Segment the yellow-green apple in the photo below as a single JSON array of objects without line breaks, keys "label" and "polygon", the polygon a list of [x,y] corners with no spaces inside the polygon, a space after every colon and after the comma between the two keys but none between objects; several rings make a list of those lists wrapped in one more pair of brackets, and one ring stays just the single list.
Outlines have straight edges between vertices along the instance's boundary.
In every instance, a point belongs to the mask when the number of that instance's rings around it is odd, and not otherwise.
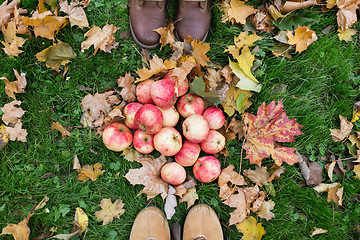
[{"label": "yellow-green apple", "polygon": [[189,88],[189,81],[186,77],[184,80],[180,80],[175,76],[172,75],[174,71],[170,70],[164,75],[163,79],[165,79],[173,81],[175,84],[175,89],[177,89],[177,96],[179,97],[184,95],[188,92]]},{"label": "yellow-green apple", "polygon": [[201,149],[206,153],[210,154],[214,154],[220,152],[225,146],[225,137],[219,132],[215,130],[209,130],[209,132],[205,140],[202,142],[200,144]]},{"label": "yellow-green apple", "polygon": [[134,102],[126,105],[123,110],[123,114],[125,117],[125,125],[131,129],[137,129],[137,126],[134,121],[134,117],[136,113],[141,106],[143,106],[143,104]]},{"label": "yellow-green apple", "polygon": [[200,182],[207,183],[214,181],[220,175],[221,171],[221,166],[220,161],[216,158],[212,156],[204,156],[199,158],[196,162],[193,167],[193,171],[195,178],[199,180]]},{"label": "yellow-green apple", "polygon": [[191,141],[185,140],[184,139],[182,146],[182,147],[179,152],[175,155],[175,160],[181,165],[186,167],[189,166],[193,166],[194,164],[198,158],[201,151],[199,144],[190,142]]},{"label": "yellow-green apple", "polygon": [[176,105],[176,107],[181,116],[185,118],[191,115],[196,114],[202,114],[204,110],[204,103],[203,99],[200,96],[190,93],[183,95],[178,101]]},{"label": "yellow-green apple", "polygon": [[212,106],[205,109],[202,115],[203,115],[205,119],[209,122],[209,128],[215,130],[217,130],[221,128],[224,124],[226,119],[225,120],[225,116],[222,110],[221,109],[214,106]]},{"label": "yellow-green apple", "polygon": [[171,163],[166,163],[161,169],[161,178],[166,182],[173,185],[179,185],[183,183],[185,181],[186,177],[186,172],[183,166],[175,162],[169,162]]},{"label": "yellow-green apple", "polygon": [[178,122],[180,116],[175,107],[173,105],[172,107],[164,109],[159,107],[162,113],[164,118],[163,121],[163,127],[175,127]]},{"label": "yellow-green apple", "polygon": [[154,145],[155,149],[165,156],[173,156],[177,154],[180,150],[182,146],[182,139],[181,135],[175,128],[171,127],[163,127],[159,132],[154,135]]},{"label": "yellow-green apple", "polygon": [[155,104],[156,105],[162,108],[169,108],[174,105],[177,99],[177,95],[175,91],[174,84],[174,82],[170,80],[158,80],[151,85],[151,95],[152,99]]},{"label": "yellow-green apple", "polygon": [[156,81],[152,80],[147,80],[138,84],[136,88],[136,93],[137,99],[140,103],[145,104],[154,104],[154,103],[151,96],[151,88],[152,84]]},{"label": "yellow-green apple", "polygon": [[209,125],[208,121],[201,115],[199,114],[195,114],[191,115],[185,119],[182,125],[183,133],[184,137],[191,142],[195,143],[199,143],[205,140],[208,134],[209,130]]},{"label": "yellow-green apple", "polygon": [[102,137],[104,143],[107,148],[114,151],[122,151],[128,147],[129,147],[132,142],[133,138],[132,134],[128,127],[127,126],[121,123],[115,122],[109,125],[104,129]]},{"label": "yellow-green apple", "polygon": [[139,152],[143,154],[147,154],[151,153],[154,149],[153,139],[154,135],[148,134],[140,130],[138,130],[134,133],[133,142],[134,148]]},{"label": "yellow-green apple", "polygon": [[154,134],[158,132],[162,127],[163,121],[163,117],[162,113],[155,105],[151,104],[146,104],[141,107],[138,110],[135,115],[134,119],[136,126],[137,124],[137,129],[144,131],[146,133],[150,134]]}]

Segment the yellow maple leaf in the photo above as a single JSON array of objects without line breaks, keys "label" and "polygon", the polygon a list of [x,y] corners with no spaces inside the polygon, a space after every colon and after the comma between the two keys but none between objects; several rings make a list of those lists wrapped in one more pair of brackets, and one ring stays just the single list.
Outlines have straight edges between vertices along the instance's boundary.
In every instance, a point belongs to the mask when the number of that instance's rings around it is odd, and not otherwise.
[{"label": "yellow maple leaf", "polygon": [[0,150],[2,150],[7,144],[9,140],[9,135],[6,131],[6,126],[2,124],[0,126]]},{"label": "yellow maple leaf", "polygon": [[103,224],[101,225],[105,225],[112,222],[114,217],[119,219],[121,215],[125,212],[125,209],[123,209],[124,205],[124,204],[121,199],[117,199],[114,203],[112,203],[110,198],[108,199],[102,199],[100,205],[101,209],[100,211],[96,211],[95,214],[96,218],[103,221]]},{"label": "yellow maple leaf", "polygon": [[337,34],[339,38],[340,41],[344,41],[348,42],[353,40],[352,37],[352,36],[356,34],[357,31],[354,29],[349,29],[342,31],[340,28],[338,31],[339,33]]},{"label": "yellow maple leaf", "polygon": [[231,21],[234,25],[234,22],[244,24],[246,23],[246,18],[251,15],[257,12],[258,10],[253,8],[252,6],[247,5],[246,6],[244,1],[236,0],[231,0],[229,4],[224,4],[223,7],[225,7],[223,11],[225,12],[225,15],[222,21],[224,22],[229,21]]},{"label": "yellow maple leaf", "polygon": [[145,67],[136,71],[140,78],[138,78],[135,82],[135,83],[143,81],[148,79],[152,76],[166,70],[174,68],[176,66],[176,62],[172,61],[165,60],[165,62],[156,55],[154,55],[154,57],[149,61],[150,63],[150,67],[149,69]]},{"label": "yellow maple leaf", "polygon": [[161,48],[167,44],[169,44],[172,48],[175,41],[175,37],[173,32],[174,28],[174,24],[173,23],[169,23],[167,27],[163,27],[153,30],[160,34],[160,38]]},{"label": "yellow maple leaf", "polygon": [[[231,116],[235,113],[236,110],[240,111],[243,110],[245,110],[245,104],[247,109],[251,104],[252,103],[248,101],[248,98],[251,97],[251,93],[248,91],[243,90],[233,86],[229,86],[229,90],[227,92],[225,96],[225,98],[222,102],[222,105],[224,109],[224,112]],[[246,96],[240,104],[242,106],[241,110],[239,110],[238,109],[238,99],[241,94],[243,94]]]},{"label": "yellow maple leaf", "polygon": [[242,233],[244,234],[242,238],[244,240],[260,240],[265,233],[266,233],[261,223],[257,223],[256,219],[254,217],[250,216],[242,222],[237,225],[237,229]]},{"label": "yellow maple leaf", "polygon": [[93,54],[94,56],[99,49],[105,52],[106,52],[110,53],[112,49],[116,47],[119,43],[115,41],[115,37],[114,34],[119,28],[111,24],[110,25],[106,24],[101,30],[101,28],[97,26],[93,26],[89,31],[84,34],[84,37],[87,37],[87,39],[81,43],[81,51],[82,51],[89,48],[93,45],[95,50]]},{"label": "yellow maple leaf", "polygon": [[296,51],[300,53],[301,52],[307,49],[308,46],[312,43],[318,39],[316,34],[315,31],[310,30],[308,27],[304,26],[303,27],[299,27],[294,31],[288,31],[286,35],[288,38],[288,44],[292,45],[296,45]]},{"label": "yellow maple leaf", "polygon": [[241,48],[245,47],[249,47],[254,45],[254,42],[262,39],[262,37],[258,36],[255,33],[250,35],[249,36],[248,32],[241,32],[239,36],[234,36],[234,40],[235,46],[233,45],[228,46],[228,48],[223,52],[228,52],[235,58],[237,58],[239,56],[239,52]]},{"label": "yellow maple leaf", "polygon": [[201,41],[196,39],[191,42],[192,50],[192,55],[195,59],[196,63],[202,66],[206,66],[207,64],[210,60],[206,55],[206,54],[210,49],[210,44],[208,43],[201,43]]},{"label": "yellow maple leaf", "polygon": [[79,172],[78,177],[78,179],[85,182],[90,179],[93,181],[96,181],[98,177],[104,173],[106,171],[104,170],[100,170],[102,169],[102,165],[99,163],[95,163],[94,166],[90,165],[86,165],[81,168],[82,169],[76,170]]},{"label": "yellow maple leaf", "polygon": [[65,139],[68,135],[70,138],[71,134],[68,130],[67,130],[58,122],[54,123],[56,122],[53,122],[51,128],[53,130],[58,130],[62,135],[62,139]]},{"label": "yellow maple leaf", "polygon": [[357,122],[355,121],[359,120],[360,116],[360,100],[358,103],[357,101],[354,105],[353,111],[352,118],[351,122]]}]

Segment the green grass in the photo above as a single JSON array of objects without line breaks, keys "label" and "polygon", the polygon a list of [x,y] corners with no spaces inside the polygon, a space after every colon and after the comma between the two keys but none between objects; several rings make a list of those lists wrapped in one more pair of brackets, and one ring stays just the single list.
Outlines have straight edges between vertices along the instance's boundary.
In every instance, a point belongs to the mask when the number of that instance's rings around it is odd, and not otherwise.
[{"label": "green grass", "polygon": [[[138,168],[141,164],[128,162],[119,153],[111,152],[105,148],[99,136],[89,129],[71,128],[72,136],[62,140],[58,132],[50,129],[52,122],[59,122],[66,127],[81,126],[80,119],[82,113],[80,103],[85,94],[99,92],[108,87],[116,87],[116,79],[128,72],[135,72],[141,65],[140,50],[131,38],[118,38],[121,32],[129,30],[127,1],[99,0],[92,2],[86,10],[90,25],[104,26],[106,22],[121,28],[115,33],[119,46],[110,53],[99,52],[92,57],[93,47],[81,53],[80,44],[84,39],[83,35],[87,30],[68,26],[59,32],[57,39],[69,43],[78,56],[69,64],[68,81],[47,68],[44,63],[37,62],[35,54],[52,45],[52,41],[40,38],[29,38],[22,49],[26,52],[12,60],[0,50],[0,77],[5,76],[14,81],[13,68],[26,73],[28,83],[25,94],[17,94],[17,99],[23,102],[21,106],[26,112],[22,119],[24,128],[28,131],[27,143],[11,142],[0,153],[0,230],[8,223],[16,223],[24,219],[31,207],[46,195],[50,197],[47,207],[50,213],[40,210],[30,218],[31,239],[56,227],[58,233],[71,232],[75,207],[81,207],[89,217],[89,226],[85,237],[76,237],[72,239],[128,239],[132,223],[139,211],[149,204],[163,207],[163,201],[159,196],[148,202],[145,195],[136,196],[143,186],[133,186],[123,177],[130,168]],[[353,104],[359,100],[359,85],[360,57],[358,35],[349,43],[339,41],[334,31],[326,36],[320,31],[331,24],[336,26],[335,12],[322,13],[316,8],[303,12],[314,18],[311,28],[317,32],[319,39],[302,53],[293,55],[292,59],[276,58],[270,53],[258,56],[263,63],[260,68],[265,72],[258,78],[264,89],[250,99],[254,102],[248,111],[256,113],[257,108],[264,102],[283,99],[287,114],[303,125],[303,135],[296,137],[296,142],[286,145],[298,148],[300,152],[325,165],[319,158],[328,148],[342,157],[348,156],[347,149],[340,143],[332,143],[329,129],[339,127],[338,114],[350,118]],[[360,181],[353,178],[352,172],[347,173],[341,183],[344,188],[344,200],[342,208],[326,201],[326,194],[319,194],[307,186],[300,186],[304,180],[296,166],[286,166],[286,173],[274,185],[276,196],[266,198],[275,201],[274,220],[259,219],[267,232],[262,239],[309,239],[309,232],[315,227],[327,229],[328,233],[314,237],[314,239],[359,239],[359,231],[355,228],[359,223],[360,206],[356,203],[360,193]],[[233,44],[233,37],[242,31],[242,27],[220,22],[221,18],[219,3],[214,3],[212,26],[208,41],[212,46],[208,55],[211,60],[224,65],[228,63],[228,55],[223,53],[228,44]],[[209,204],[216,210],[223,225],[225,239],[240,239],[242,234],[237,231],[235,226],[228,227],[229,213],[232,209],[220,202],[217,183],[207,184],[197,183],[199,202]],[[99,208],[101,198],[122,199],[125,204],[126,213],[105,227],[93,215]],[[77,174],[72,168],[72,161],[76,153],[83,165],[100,162],[106,171],[96,182],[82,182],[76,179]],[[234,141],[228,144],[230,156],[222,159],[223,167],[233,163],[238,171],[241,143]],[[176,209],[176,213],[170,223],[177,222],[183,223],[187,212],[186,206],[183,202]],[[269,38],[270,34],[262,34],[265,38],[258,44],[263,53],[270,49],[273,43]],[[167,59],[172,52],[167,46],[161,50],[152,50],[151,53]],[[37,2],[32,0],[23,0],[20,4],[30,12],[36,8]],[[0,106],[12,101],[0,90]],[[242,169],[253,168],[247,160],[243,160]],[[286,91],[279,93],[276,89],[282,84],[286,84]],[[92,88],[90,92],[79,90],[79,85]],[[176,0],[168,3],[170,10],[176,7]],[[168,17],[173,17],[176,12],[170,11]],[[330,181],[324,173],[324,182]],[[4,89],[4,84],[0,81],[0,89]],[[13,239],[6,235],[0,239]],[[42,177],[48,173],[52,173],[47,177]]]}]

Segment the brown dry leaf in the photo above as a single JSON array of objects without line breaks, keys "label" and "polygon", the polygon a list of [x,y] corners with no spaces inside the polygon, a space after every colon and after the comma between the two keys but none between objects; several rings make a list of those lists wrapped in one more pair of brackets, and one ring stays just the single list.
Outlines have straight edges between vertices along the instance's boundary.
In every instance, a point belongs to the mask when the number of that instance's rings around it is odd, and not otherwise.
[{"label": "brown dry leaf", "polygon": [[283,166],[279,166],[275,164],[273,164],[270,169],[270,175],[268,179],[267,178],[267,182],[272,182],[272,180],[277,179],[279,179],[281,174],[285,172],[285,167]]},{"label": "brown dry leaf", "polygon": [[10,82],[5,76],[0,78],[1,79],[4,81],[5,85],[5,92],[7,95],[15,100],[16,100],[15,95],[15,93],[24,93],[24,88],[25,88],[27,83],[26,81],[25,74],[22,73],[20,76],[17,71],[14,69],[15,76],[19,80]]},{"label": "brown dry leaf", "polygon": [[175,42],[175,37],[173,32],[174,30],[174,25],[173,23],[169,23],[167,27],[163,27],[153,30],[156,32],[160,34],[160,41],[161,45],[160,49],[166,45],[166,44],[170,44],[171,47],[173,47],[173,43]]},{"label": "brown dry leaf", "polygon": [[114,203],[112,203],[110,198],[108,199],[102,199],[100,204],[101,210],[95,212],[95,215],[98,220],[102,220],[103,222],[102,226],[103,225],[107,225],[107,224],[112,222],[114,217],[120,219],[120,217],[125,211],[125,209],[123,209],[124,205],[124,204],[121,199],[117,199]]},{"label": "brown dry leaf", "polygon": [[261,240],[263,235],[266,233],[261,223],[257,223],[256,219],[254,217],[250,216],[248,218],[239,224],[237,225],[237,229],[242,233],[244,234],[242,238],[244,240]]},{"label": "brown dry leaf", "polygon": [[58,72],[60,71],[61,64],[62,65],[64,65],[70,62],[70,58],[71,59],[76,57],[76,55],[72,48],[69,44],[59,41],[58,42],[51,46],[36,54],[37,59],[41,62],[45,62],[46,66]]},{"label": "brown dry leaf", "polygon": [[253,8],[252,6],[247,5],[246,6],[244,1],[236,0],[231,0],[229,4],[224,4],[222,5],[225,15],[223,18],[222,22],[224,22],[231,21],[234,25],[235,21],[237,23],[246,24],[246,18],[251,15],[257,12],[258,10]]},{"label": "brown dry leaf", "polygon": [[360,0],[340,0],[337,2],[337,6],[339,9],[337,13],[337,21],[339,28],[340,26],[341,31],[344,31],[348,29],[357,22],[357,18],[356,11],[359,8]]},{"label": "brown dry leaf", "polygon": [[353,124],[350,122],[344,117],[340,115],[339,114],[340,122],[340,129],[330,129],[330,130],[332,136],[332,140],[335,142],[341,141],[345,139],[349,136],[351,131],[353,127]]},{"label": "brown dry leaf", "polygon": [[275,45],[271,51],[272,53],[275,57],[287,57],[285,58],[290,59],[292,57],[289,50],[293,47],[285,44],[279,43],[276,47]]},{"label": "brown dry leaf", "polygon": [[188,189],[195,187],[196,183],[196,182],[195,178],[189,175],[187,175],[184,183],[179,185],[175,187],[176,192],[175,195],[179,196],[180,198],[184,197],[182,196],[187,193]]},{"label": "brown dry leaf", "polygon": [[38,36],[53,40],[55,39],[55,36],[59,30],[66,26],[68,23],[67,17],[54,16],[52,12],[48,11],[41,13],[40,14],[38,10],[33,13],[31,18],[27,17],[24,17],[23,20],[24,24],[29,26],[33,26],[33,30],[36,37],[38,37]]},{"label": "brown dry leaf", "polygon": [[9,135],[9,139],[12,141],[16,141],[27,142],[26,137],[28,133],[27,133],[26,129],[22,129],[22,124],[19,120],[15,125],[14,128],[8,126],[7,128],[6,126],[6,131]]},{"label": "brown dry leaf", "polygon": [[260,186],[261,187],[264,185],[266,185],[268,181],[269,174],[266,169],[266,167],[263,167],[255,166],[255,170],[248,169],[243,171],[245,176],[247,177],[256,184]]},{"label": "brown dry leaf", "polygon": [[128,102],[132,102],[135,101],[136,97],[136,93],[135,95],[136,90],[136,86],[133,84],[134,80],[130,73],[126,73],[124,77],[120,77],[117,81],[118,87],[122,87],[120,94],[124,100]]},{"label": "brown dry leaf", "polygon": [[354,177],[360,180],[360,164],[356,165],[355,165],[353,170],[352,170],[355,174],[355,176]]},{"label": "brown dry leaf", "polygon": [[72,1],[71,0],[70,5],[67,0],[61,1],[63,0],[60,0],[59,4],[60,6],[60,11],[65,12],[69,17],[69,21],[72,27],[73,26],[75,25],[81,27],[79,28],[89,27],[89,24],[86,15],[82,6],[81,6],[79,1]]},{"label": "brown dry leaf", "polygon": [[10,125],[15,125],[19,120],[25,112],[21,107],[14,107],[16,106],[14,105],[18,105],[20,106],[21,102],[22,101],[17,101],[15,100],[11,102],[4,105],[3,109],[2,107],[1,109],[3,113],[2,117],[2,121],[7,125],[12,124]]},{"label": "brown dry leaf", "polygon": [[228,84],[230,84],[232,82],[233,78],[233,76],[232,78],[233,74],[231,69],[228,65],[226,66],[220,71],[221,75],[225,78],[225,82]]},{"label": "brown dry leaf", "polygon": [[236,208],[233,212],[230,213],[230,216],[229,225],[231,225],[243,222],[249,213],[251,211],[247,209],[247,205],[244,191],[242,189],[238,189],[238,193],[233,194],[224,201],[223,203],[231,207]]},{"label": "brown dry leaf", "polygon": [[[225,96],[225,99],[222,101],[222,105],[224,109],[224,112],[228,114],[230,116],[234,115],[234,114],[236,110],[241,113],[245,111],[252,103],[248,100],[252,95],[249,91],[243,90],[233,86],[229,86],[229,90],[227,92]],[[239,97],[242,96],[240,100]]]},{"label": "brown dry leaf", "polygon": [[92,166],[93,165],[86,165],[81,168],[82,169],[76,170],[79,172],[78,177],[78,179],[85,182],[89,180],[90,178],[92,181],[96,181],[98,177],[104,173],[106,171],[104,170],[100,170],[102,169],[102,165],[100,163],[96,163]]},{"label": "brown dry leaf", "polygon": [[339,29],[338,31],[339,33],[337,34],[339,38],[340,41],[344,41],[348,42],[353,40],[352,37],[352,36],[356,34],[357,31],[354,29],[348,29],[343,31]]},{"label": "brown dry leaf", "polygon": [[3,50],[4,50],[6,54],[10,57],[17,56],[21,53],[24,52],[18,48],[22,47],[26,40],[16,35],[18,33],[18,29],[14,20],[10,22],[8,24],[6,28],[5,25],[2,25],[2,29],[1,29],[4,35],[4,40],[6,41],[0,41],[4,46]]},{"label": "brown dry leaf", "polygon": [[62,135],[62,139],[64,139],[68,136],[69,138],[71,135],[71,133],[67,130],[58,122],[54,123],[56,122],[53,122],[51,128],[53,130],[58,130]]},{"label": "brown dry leaf", "polygon": [[105,52],[106,52],[110,53],[112,49],[116,47],[119,43],[115,41],[115,37],[114,34],[119,28],[111,24],[111,25],[106,24],[102,29],[100,27],[96,26],[92,27],[89,31],[84,34],[84,37],[88,37],[86,40],[81,43],[81,51],[85,51],[83,50],[90,48],[93,44],[94,48],[94,52],[93,55],[97,54],[96,53],[99,49]]},{"label": "brown dry leaf", "polygon": [[164,207],[164,211],[167,219],[171,219],[172,217],[176,212],[175,207],[176,209],[177,204],[177,200],[175,195],[176,191],[174,187],[170,185],[168,189],[167,198],[166,196]]},{"label": "brown dry leaf", "polygon": [[299,27],[294,31],[288,31],[286,35],[288,38],[288,44],[292,45],[296,45],[296,51],[300,53],[301,52],[307,49],[308,46],[312,43],[318,39],[316,34],[315,31],[310,30],[310,28],[303,26],[304,27]]},{"label": "brown dry leaf", "polygon": [[79,171],[81,169],[81,165],[79,160],[77,156],[78,155],[75,155],[73,161],[73,169],[77,171]]},{"label": "brown dry leaf", "polygon": [[174,68],[176,64],[174,61],[171,61],[165,60],[165,62],[156,55],[154,55],[154,57],[149,61],[150,63],[150,67],[149,69],[145,67],[136,71],[140,78],[138,78],[135,82],[135,83],[143,81],[148,79],[152,76],[161,72],[167,70]]},{"label": "brown dry leaf", "polygon": [[316,162],[311,162],[305,155],[301,155],[300,153],[296,151],[296,153],[299,159],[299,167],[302,174],[305,180],[307,185],[317,185],[321,183],[323,178],[322,171],[322,167]]},{"label": "brown dry leaf", "polygon": [[206,70],[208,71],[205,74],[204,79],[206,80],[206,84],[209,90],[212,91],[218,86],[218,83],[222,81],[221,76],[220,70],[217,70],[213,68],[209,68],[209,66]]},{"label": "brown dry leaf", "polygon": [[170,75],[176,78],[176,82],[175,87],[177,87],[183,84],[184,81],[188,81],[187,78],[187,76],[195,66],[195,61],[187,60],[188,61],[184,61],[179,67],[175,67],[173,70],[169,70],[172,71]]},{"label": "brown dry leaf", "polygon": [[260,210],[260,208],[263,204],[266,196],[266,193],[264,191],[260,191],[259,194],[255,200],[252,204],[252,207],[249,209],[253,212],[256,212]]},{"label": "brown dry leaf", "polygon": [[259,210],[258,215],[259,217],[264,218],[267,220],[274,218],[274,214],[270,211],[275,207],[275,202],[271,200],[267,201],[264,201]]},{"label": "brown dry leaf", "polygon": [[312,237],[316,235],[328,232],[328,230],[325,230],[320,228],[314,227],[314,228],[310,233],[310,237]]},{"label": "brown dry leaf", "polygon": [[337,206],[342,205],[342,199],[343,191],[343,187],[340,188],[341,184],[336,182],[329,184],[322,183],[315,187],[314,186],[314,190],[320,193],[323,192],[328,192],[327,202],[334,202],[338,205]]},{"label": "brown dry leaf", "polygon": [[[105,114],[109,112],[111,108],[111,104],[108,103],[106,99],[111,95],[113,94],[113,91],[106,91],[108,92],[100,93],[102,94],[97,93],[93,95],[89,94],[84,97],[81,102],[82,109],[84,113],[83,116],[84,121],[91,127],[95,125],[95,126],[99,126],[102,124],[103,120]],[[101,122],[97,124],[94,123],[97,121]]]},{"label": "brown dry leaf", "polygon": [[332,161],[332,163],[325,166],[325,167],[327,170],[327,172],[331,182],[333,181],[332,178],[333,178],[333,174],[334,168],[337,162],[338,161]]},{"label": "brown dry leaf", "polygon": [[210,44],[208,43],[203,43],[199,40],[195,39],[194,41],[193,39],[191,43],[192,49],[191,55],[195,58],[196,63],[202,66],[206,66],[207,64],[210,60],[206,55],[206,54],[210,49]]},{"label": "brown dry leaf", "polygon": [[143,156],[143,155],[133,148],[131,147],[127,147],[129,148],[124,149],[122,153],[124,157],[127,161],[133,162],[135,160],[139,158],[142,158]]},{"label": "brown dry leaf", "polygon": [[261,11],[256,12],[250,19],[255,28],[260,31],[269,33],[270,32],[275,28],[273,22],[272,24],[273,19],[269,13],[269,12],[265,10],[261,10]]},{"label": "brown dry leaf", "polygon": [[247,184],[242,176],[238,173],[234,171],[234,165],[229,165],[229,166],[222,170],[220,176],[219,174],[218,183],[220,190],[219,195],[222,200],[224,200],[231,196],[232,193],[234,193],[236,186],[246,185]]},{"label": "brown dry leaf", "polygon": [[193,188],[189,188],[185,194],[179,199],[179,203],[186,202],[187,202],[187,209],[192,206],[195,202],[195,201],[199,199],[199,197],[196,191],[196,187],[191,187]]},{"label": "brown dry leaf", "polygon": [[12,17],[13,12],[14,14],[15,8],[20,2],[20,0],[14,0],[9,3],[8,0],[5,0],[0,6],[0,29],[5,23],[5,25],[9,22]]},{"label": "brown dry leaf", "polygon": [[32,216],[32,213],[29,212],[26,218],[17,224],[7,224],[7,226],[3,228],[2,232],[0,235],[11,234],[14,238],[16,240],[28,240],[29,238],[30,233],[30,229],[27,225],[31,216]]},{"label": "brown dry leaf", "polygon": [[167,196],[168,188],[168,184],[159,177],[162,166],[167,162],[163,155],[156,159],[150,155],[142,157],[135,160],[139,162],[143,165],[140,169],[130,169],[124,177],[133,185],[140,184],[145,186],[143,190],[140,191],[138,195],[145,193],[148,200],[160,194],[163,199]]}]

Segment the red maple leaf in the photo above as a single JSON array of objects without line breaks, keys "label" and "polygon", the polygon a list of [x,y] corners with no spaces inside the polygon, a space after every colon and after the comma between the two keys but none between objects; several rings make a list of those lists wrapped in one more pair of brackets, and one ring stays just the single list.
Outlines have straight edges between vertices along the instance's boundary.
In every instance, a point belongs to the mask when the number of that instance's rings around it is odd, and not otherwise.
[{"label": "red maple leaf", "polygon": [[261,160],[270,156],[274,159],[276,164],[280,166],[282,162],[286,162],[291,165],[299,161],[298,156],[293,152],[297,149],[280,146],[278,142],[295,142],[294,136],[302,134],[300,128],[304,127],[297,122],[296,119],[290,119],[286,114],[283,104],[281,99],[277,104],[273,100],[267,107],[264,102],[259,108],[256,116],[249,113],[243,113],[244,128],[246,143],[244,144],[244,148],[247,154],[246,158],[250,160],[251,163],[261,166]]}]

